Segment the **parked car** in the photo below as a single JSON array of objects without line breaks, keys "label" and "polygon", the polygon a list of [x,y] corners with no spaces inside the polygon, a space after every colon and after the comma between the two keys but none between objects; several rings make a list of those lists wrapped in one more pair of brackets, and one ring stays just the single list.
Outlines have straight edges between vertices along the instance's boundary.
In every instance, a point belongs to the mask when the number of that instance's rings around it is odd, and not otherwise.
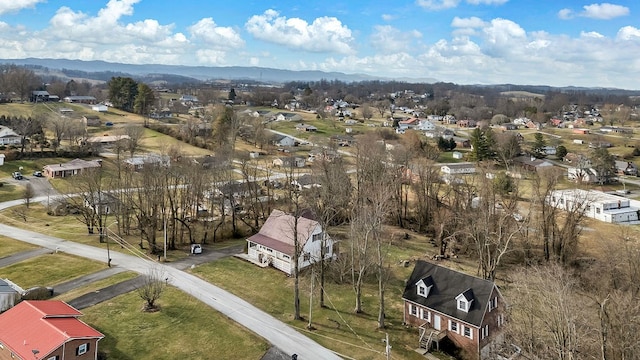
[{"label": "parked car", "polygon": [[21,174],[22,173],[17,171],[12,173],[12,177],[17,180],[21,180],[23,179],[23,175]]},{"label": "parked car", "polygon": [[201,254],[202,252],[202,248],[200,244],[192,244],[191,247],[191,254]]},{"label": "parked car", "polygon": [[40,171],[34,171],[33,174],[33,176],[38,177],[43,177],[43,173]]}]

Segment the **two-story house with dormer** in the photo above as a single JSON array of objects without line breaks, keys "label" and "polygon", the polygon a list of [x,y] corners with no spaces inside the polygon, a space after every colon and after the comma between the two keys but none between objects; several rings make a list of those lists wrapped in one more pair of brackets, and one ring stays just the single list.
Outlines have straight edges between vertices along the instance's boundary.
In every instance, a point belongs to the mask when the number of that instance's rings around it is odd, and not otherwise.
[{"label": "two-story house with dormer", "polygon": [[[334,240],[328,236],[317,221],[302,217],[295,218],[291,215],[274,209],[257,234],[247,238],[247,259],[262,267],[272,266],[290,275],[294,273],[295,264],[294,260],[294,252],[298,251],[298,269],[301,270],[315,263],[334,258]],[[294,227],[297,231],[297,250],[294,239]]]},{"label": "two-story house with dormer", "polygon": [[460,352],[460,357],[464,359],[490,359],[495,346],[503,341],[502,330],[505,319],[505,303],[497,286],[491,281],[475,277],[431,263],[419,260],[407,282],[403,296],[404,304],[404,323],[419,328],[419,350],[425,353],[434,348],[439,348],[446,337]]}]

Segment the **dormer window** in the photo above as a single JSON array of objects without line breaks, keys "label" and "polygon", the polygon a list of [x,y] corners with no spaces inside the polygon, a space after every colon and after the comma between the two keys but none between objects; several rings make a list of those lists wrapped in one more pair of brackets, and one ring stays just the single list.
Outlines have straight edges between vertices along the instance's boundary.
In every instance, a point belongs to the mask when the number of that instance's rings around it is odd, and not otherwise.
[{"label": "dormer window", "polygon": [[461,311],[468,312],[471,308],[474,298],[472,289],[469,289],[458,295],[455,299],[457,304],[457,309]]},{"label": "dormer window", "polygon": [[416,283],[417,293],[420,296],[427,298],[433,286],[433,280],[431,276],[426,277],[420,280]]}]

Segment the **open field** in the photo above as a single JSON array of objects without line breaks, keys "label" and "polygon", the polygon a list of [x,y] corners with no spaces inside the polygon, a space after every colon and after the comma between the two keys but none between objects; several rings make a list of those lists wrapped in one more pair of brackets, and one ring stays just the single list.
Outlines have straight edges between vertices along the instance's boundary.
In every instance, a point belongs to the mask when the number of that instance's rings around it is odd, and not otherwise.
[{"label": "open field", "polygon": [[27,243],[22,242],[7,238],[3,236],[0,236],[0,258],[2,258],[19,252],[31,250],[35,249],[36,247]]},{"label": "open field", "polygon": [[71,255],[62,253],[53,253],[32,258],[7,266],[2,269],[2,276],[10,279],[15,283],[25,289],[35,286],[51,286],[106,268],[106,265],[99,262],[92,261]]},{"label": "open field", "polygon": [[[394,234],[395,240],[388,253],[393,274],[386,291],[386,319],[387,329],[380,331],[376,329],[377,319],[377,285],[371,282],[363,287],[363,306],[365,314],[354,314],[355,297],[351,286],[347,284],[340,285],[328,280],[326,284],[326,308],[319,308],[318,291],[319,284],[316,273],[312,319],[312,323],[316,330],[310,331],[306,330],[309,313],[309,294],[311,283],[311,271],[304,271],[300,281],[302,315],[305,321],[293,321],[293,279],[273,268],[262,269],[245,261],[234,258],[228,258],[200,266],[192,271],[197,275],[247,300],[258,307],[299,330],[325,346],[339,353],[359,359],[383,359],[384,344],[380,341],[388,331],[393,349],[393,358],[412,359],[421,359],[421,356],[413,351],[418,342],[418,330],[403,326],[403,309],[401,297],[404,290],[404,282],[412,270],[412,265],[405,267],[401,265],[401,260],[412,260],[429,257],[435,252],[435,248],[427,242],[426,238],[412,233],[410,240],[400,240],[400,234]],[[459,270],[469,270],[473,268],[472,264],[456,259],[444,264]]]},{"label": "open field", "polygon": [[164,359],[168,360],[179,359],[260,359],[270,346],[266,342],[187,294],[169,286],[159,301],[162,310],[154,313],[141,312],[143,302],[136,292],[125,294],[108,301],[83,310],[84,315],[81,319],[102,332],[106,337],[100,341],[99,350],[107,354],[109,359],[130,360]]}]

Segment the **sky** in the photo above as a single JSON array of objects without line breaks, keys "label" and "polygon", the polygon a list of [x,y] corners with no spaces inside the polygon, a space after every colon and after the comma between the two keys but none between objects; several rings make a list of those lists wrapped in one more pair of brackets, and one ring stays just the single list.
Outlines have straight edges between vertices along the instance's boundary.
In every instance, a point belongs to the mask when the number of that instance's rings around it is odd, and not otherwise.
[{"label": "sky", "polygon": [[530,0],[474,0],[316,1],[263,0],[255,1],[181,0],[0,0],[0,58],[19,59],[30,57],[93,60],[134,64],[200,65],[207,66],[254,66],[293,70],[336,71],[351,74],[365,74],[393,79],[430,79],[461,84],[497,84],[502,83],[562,86],[612,87],[640,90],[640,0],[624,0],[612,2]]}]

